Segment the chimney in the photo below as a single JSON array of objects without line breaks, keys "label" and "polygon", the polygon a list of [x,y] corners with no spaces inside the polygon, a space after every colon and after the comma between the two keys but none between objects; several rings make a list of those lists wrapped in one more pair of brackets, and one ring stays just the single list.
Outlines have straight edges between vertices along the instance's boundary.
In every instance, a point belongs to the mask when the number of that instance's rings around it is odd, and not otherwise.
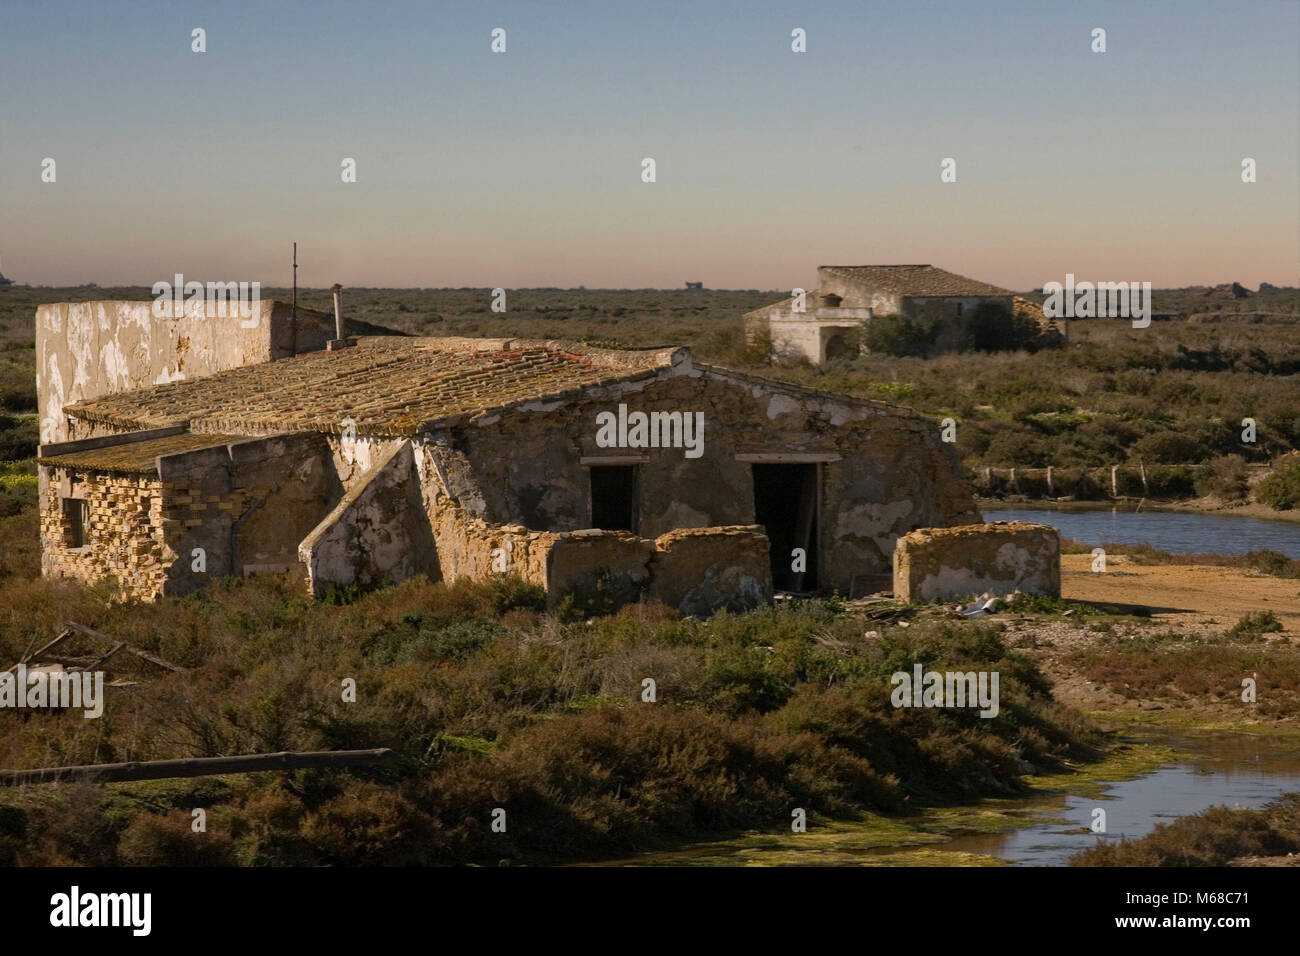
[{"label": "chimney", "polygon": [[351,339],[345,336],[344,329],[344,323],[341,310],[341,284],[336,283],[332,287],[336,332],[336,337],[328,342],[326,348],[331,351],[351,346],[356,344],[355,339]]}]

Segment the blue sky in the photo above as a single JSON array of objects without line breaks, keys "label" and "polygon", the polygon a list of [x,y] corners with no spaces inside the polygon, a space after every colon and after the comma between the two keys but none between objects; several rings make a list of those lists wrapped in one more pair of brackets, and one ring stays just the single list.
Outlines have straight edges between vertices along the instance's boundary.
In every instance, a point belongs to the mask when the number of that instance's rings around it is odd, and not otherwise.
[{"label": "blue sky", "polygon": [[[1019,290],[1074,272],[1079,278],[1146,280],[1158,284],[1300,282],[1300,4],[1291,0],[1113,3],[580,2],[468,3],[52,3],[5,0],[0,18],[0,271],[33,284],[152,282],[181,272],[192,278],[288,283],[288,247],[298,240],[304,285],[676,287],[689,278],[715,287],[784,288],[809,282],[817,263],[928,262]],[[957,183],[940,183],[939,161],[957,159]],[[490,30],[507,29],[507,53],[490,53]],[[1258,183],[1240,182],[1244,156],[1258,161]],[[806,29],[808,53],[791,53],[790,30]],[[1107,53],[1090,52],[1092,28],[1107,29]],[[342,158],[357,159],[357,183],[340,182]],[[640,182],[641,158],[656,159],[657,183]],[[192,28],[207,30],[207,53],[190,52]],[[57,183],[40,182],[42,158],[57,160]]]}]

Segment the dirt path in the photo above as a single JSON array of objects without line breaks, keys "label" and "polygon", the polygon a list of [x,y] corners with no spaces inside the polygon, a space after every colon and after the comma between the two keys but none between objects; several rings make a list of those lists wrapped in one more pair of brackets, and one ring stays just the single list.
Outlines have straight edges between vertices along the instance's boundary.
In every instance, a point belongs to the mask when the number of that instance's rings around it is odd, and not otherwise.
[{"label": "dirt path", "polygon": [[1239,569],[1196,565],[1136,565],[1123,555],[1108,556],[1106,573],[1092,573],[1090,554],[1062,555],[1062,597],[1068,600],[1151,607],[1155,620],[1180,628],[1203,630],[1228,628],[1248,612],[1272,611],[1282,623],[1288,637],[1300,637],[1300,580],[1253,574]]}]

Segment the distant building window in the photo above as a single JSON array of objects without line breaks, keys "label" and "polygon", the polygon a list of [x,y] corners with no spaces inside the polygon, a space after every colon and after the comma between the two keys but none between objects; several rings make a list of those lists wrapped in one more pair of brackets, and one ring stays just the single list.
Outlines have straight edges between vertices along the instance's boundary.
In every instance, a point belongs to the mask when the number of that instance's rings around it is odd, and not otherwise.
[{"label": "distant building window", "polygon": [[839,295],[833,293],[829,293],[822,296],[822,302],[825,307],[836,308],[841,305],[842,299]]},{"label": "distant building window", "polygon": [[145,527],[151,525],[151,496],[142,496],[141,501],[142,523]]},{"label": "distant building window", "polygon": [[959,301],[956,304],[956,314],[959,316],[963,314],[963,303]]},{"label": "distant building window", "polygon": [[89,520],[89,504],[87,500],[82,498],[62,498],[62,505],[63,516],[66,521],[65,541],[68,547],[79,548],[86,546],[86,530]]}]

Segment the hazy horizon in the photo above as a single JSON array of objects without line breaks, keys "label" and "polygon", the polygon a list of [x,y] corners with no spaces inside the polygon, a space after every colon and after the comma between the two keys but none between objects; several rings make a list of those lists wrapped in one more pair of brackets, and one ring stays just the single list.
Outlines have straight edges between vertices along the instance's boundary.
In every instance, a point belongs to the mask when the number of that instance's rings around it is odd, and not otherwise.
[{"label": "hazy horizon", "polygon": [[[926,263],[1017,291],[1055,280],[1150,281],[1154,287],[1300,285],[1300,4],[1275,0],[1052,4],[708,2],[626,6],[595,3],[299,3],[274,6],[10,1],[0,11],[0,80],[10,95],[0,111],[0,271],[22,285],[148,286],[173,277],[289,286],[292,242],[298,241],[301,287],[678,289],[689,280],[720,290],[811,288],[818,263]],[[1107,53],[1090,52],[1092,28],[1107,29]],[[939,182],[944,157],[957,160],[957,183]],[[490,52],[492,28],[507,30],[507,52]],[[207,53],[191,53],[192,28],[206,29]],[[1258,162],[1258,182],[1241,182],[1242,158]],[[656,159],[657,182],[641,182],[642,157]],[[807,53],[790,51],[793,28],[807,30]],[[341,182],[340,162],[355,157],[357,182]],[[57,182],[40,181],[44,157],[57,160]]]}]

